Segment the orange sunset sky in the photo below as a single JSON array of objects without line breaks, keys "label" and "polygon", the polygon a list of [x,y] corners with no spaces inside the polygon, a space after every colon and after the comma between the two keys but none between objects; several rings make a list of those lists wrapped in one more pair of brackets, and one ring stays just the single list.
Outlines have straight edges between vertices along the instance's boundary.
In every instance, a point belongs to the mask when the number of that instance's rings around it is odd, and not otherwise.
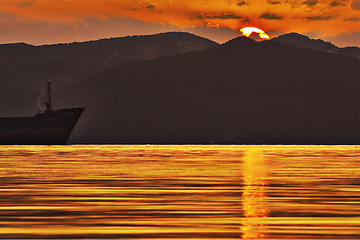
[{"label": "orange sunset sky", "polygon": [[187,31],[213,40],[222,43],[240,35],[239,29],[248,26],[253,26],[263,29],[272,37],[289,32],[297,32],[313,38],[319,38],[330,41],[339,46],[360,46],[360,0],[0,0],[0,43],[24,42],[36,45],[54,43],[93,40],[103,38],[148,34],[171,31]]}]

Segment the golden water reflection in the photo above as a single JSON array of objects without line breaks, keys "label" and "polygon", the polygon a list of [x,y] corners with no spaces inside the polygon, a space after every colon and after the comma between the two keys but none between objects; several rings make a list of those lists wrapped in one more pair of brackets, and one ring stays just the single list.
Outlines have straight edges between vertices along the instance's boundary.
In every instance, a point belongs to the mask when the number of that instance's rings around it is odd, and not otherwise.
[{"label": "golden water reflection", "polygon": [[265,238],[264,226],[266,226],[261,219],[269,216],[269,210],[267,206],[267,190],[266,181],[267,171],[262,148],[253,147],[246,150],[243,159],[243,174],[244,188],[242,196],[242,201],[244,216],[241,228],[242,234],[242,238],[247,239],[261,239]]},{"label": "golden water reflection", "polygon": [[153,146],[82,145],[78,146],[0,146],[0,239],[213,239],[303,239],[360,239],[360,146]]}]

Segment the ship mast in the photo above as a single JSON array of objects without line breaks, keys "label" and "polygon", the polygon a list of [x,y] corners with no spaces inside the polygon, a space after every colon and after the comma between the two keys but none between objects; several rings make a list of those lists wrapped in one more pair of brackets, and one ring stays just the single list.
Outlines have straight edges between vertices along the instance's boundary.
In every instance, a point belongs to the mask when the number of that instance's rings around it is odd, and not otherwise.
[{"label": "ship mast", "polygon": [[51,88],[50,84],[51,86],[51,82],[52,81],[48,80],[48,102],[46,102],[46,110],[47,112],[51,112],[52,110],[51,95]]}]

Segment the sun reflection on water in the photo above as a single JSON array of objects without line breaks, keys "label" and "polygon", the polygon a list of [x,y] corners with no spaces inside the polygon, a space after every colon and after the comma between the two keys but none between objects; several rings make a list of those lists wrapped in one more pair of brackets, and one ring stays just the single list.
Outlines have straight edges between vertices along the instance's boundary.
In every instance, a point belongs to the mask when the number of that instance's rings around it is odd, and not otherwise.
[{"label": "sun reflection on water", "polygon": [[244,188],[242,196],[242,201],[244,216],[242,220],[242,227],[241,225],[242,237],[244,239],[261,239],[266,237],[266,236],[263,230],[265,225],[261,219],[269,216],[269,210],[266,204],[267,198],[267,188],[265,179],[267,174],[266,169],[265,159],[263,155],[262,149],[254,147],[247,150],[243,158],[243,174]]},{"label": "sun reflection on water", "polygon": [[166,239],[170,240],[193,239],[231,240],[238,239],[360,239],[360,193],[359,189],[360,169],[360,146],[183,146],[86,145],[82,146],[0,146],[0,239]]}]

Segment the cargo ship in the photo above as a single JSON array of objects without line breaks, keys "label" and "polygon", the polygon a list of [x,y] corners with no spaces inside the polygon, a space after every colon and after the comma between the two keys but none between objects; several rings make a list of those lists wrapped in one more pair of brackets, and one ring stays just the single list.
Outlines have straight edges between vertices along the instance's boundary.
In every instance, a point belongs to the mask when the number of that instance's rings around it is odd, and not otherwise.
[{"label": "cargo ship", "polygon": [[0,118],[0,145],[63,145],[67,143],[70,135],[84,110],[84,108],[70,108],[54,110],[52,109],[50,85],[50,81],[48,81],[48,102],[46,102],[46,110],[38,113],[32,117],[6,117]]}]

